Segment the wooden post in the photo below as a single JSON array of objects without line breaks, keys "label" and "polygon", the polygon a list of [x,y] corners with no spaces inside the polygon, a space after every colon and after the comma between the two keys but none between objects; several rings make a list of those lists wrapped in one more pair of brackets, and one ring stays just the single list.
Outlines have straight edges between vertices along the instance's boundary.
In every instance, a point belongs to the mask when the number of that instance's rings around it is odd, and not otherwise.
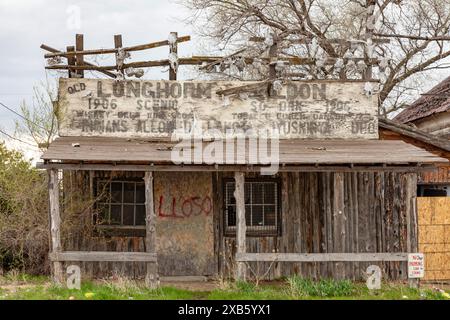
[{"label": "wooden post", "polygon": [[[177,70],[173,69],[171,65],[169,71],[169,80],[177,80]],[[169,44],[170,50],[169,54],[173,53],[178,54],[178,40],[177,41],[173,47],[170,45]],[[177,32],[171,32],[170,36],[175,38],[178,39],[178,34]]]},{"label": "wooden post", "polygon": [[[371,21],[368,19],[373,19],[375,7],[376,5],[376,0],[368,0],[366,10],[367,10],[366,14],[367,16],[366,25],[366,29],[365,38],[366,42],[371,41],[373,41],[373,30],[375,21]],[[367,68],[363,76],[364,81],[365,80],[372,80],[373,78],[373,70],[372,65],[368,63],[372,57],[370,56],[369,55],[365,61],[366,65],[367,63]],[[369,24],[370,23],[373,25],[369,26]]]},{"label": "wooden post", "polygon": [[[84,38],[83,34],[76,34],[76,51],[83,51],[84,49]],[[83,66],[84,64],[84,55],[80,54],[77,54],[76,57],[76,65],[79,66]],[[83,78],[84,76],[84,71],[82,70],[77,70],[76,72],[79,77]]]},{"label": "wooden post", "polygon": [[[156,217],[154,209],[153,188],[153,172],[146,172],[144,178],[145,184],[146,206],[146,234],[145,245],[147,253],[156,253]],[[147,263],[147,267],[145,281],[147,286],[153,289],[157,288],[159,284],[158,265],[156,260],[156,262]]]},{"label": "wooden post", "polygon": [[[236,253],[241,254],[246,253],[246,229],[245,206],[245,196],[244,189],[245,183],[244,172],[235,172],[235,190],[234,194],[236,201],[236,238],[237,248]],[[246,281],[246,267],[245,262],[236,262],[236,280]]]},{"label": "wooden post", "polygon": [[[278,39],[276,35],[274,33],[273,37],[273,41],[274,41],[273,45],[269,48],[269,81],[273,81],[277,79],[276,64],[278,53],[278,42],[277,44]],[[273,83],[269,83],[269,95],[276,95],[273,89]]]},{"label": "wooden post", "polygon": [[[418,246],[418,223],[417,200],[417,176],[416,172],[411,174],[407,174],[406,195],[406,206],[407,214],[406,218],[407,228],[407,247],[408,253],[417,253],[419,249]],[[408,283],[411,288],[419,288],[419,278],[411,278],[413,279],[408,279]]]},{"label": "wooden post", "polygon": [[[49,185],[48,189],[49,193],[50,228],[51,240],[51,253],[58,253],[62,251],[61,247],[60,232],[60,224],[61,220],[60,218],[59,195],[58,170],[52,169],[48,170],[49,180]],[[53,262],[52,278],[54,282],[58,285],[62,285],[63,281],[63,274],[62,263],[58,261]]]},{"label": "wooden post", "polygon": [[[122,48],[123,46],[122,39],[122,35],[114,35],[114,44],[116,49]],[[122,68],[123,61],[120,62],[118,58],[120,54],[116,53],[116,59],[117,71],[125,77],[123,67]]]},{"label": "wooden post", "polygon": [[[68,77],[71,78],[75,77],[76,72],[72,69],[71,70],[70,66],[75,66],[76,62],[76,57],[73,55],[71,55],[67,57],[69,69],[68,70]],[[71,52],[75,51],[75,47],[73,46],[69,46],[66,48],[67,52]]]},{"label": "wooden post", "polygon": [[[346,232],[345,225],[346,227],[345,206],[344,183],[344,173],[340,172],[335,172],[333,175],[333,220],[333,253],[341,253],[345,252]],[[337,262],[335,265],[336,278],[341,279],[345,278],[345,267],[343,262]]]}]

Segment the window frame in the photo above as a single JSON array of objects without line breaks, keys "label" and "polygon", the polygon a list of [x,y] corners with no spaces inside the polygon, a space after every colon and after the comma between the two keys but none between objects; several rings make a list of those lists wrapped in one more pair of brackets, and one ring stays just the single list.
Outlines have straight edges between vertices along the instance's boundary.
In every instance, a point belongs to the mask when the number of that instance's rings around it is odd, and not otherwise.
[{"label": "window frame", "polygon": [[[417,186],[417,197],[450,197],[449,191],[450,189],[450,183],[448,182],[439,182],[437,183],[419,183]],[[446,195],[425,195],[425,191],[426,189],[431,190],[439,190],[446,193]]]},{"label": "window frame", "polygon": [[[94,178],[93,185],[94,212],[93,222],[95,227],[96,235],[101,236],[128,236],[145,237],[145,232],[146,228],[145,219],[143,225],[136,225],[136,207],[140,205],[144,206],[144,215],[146,211],[146,198],[143,203],[136,202],[137,192],[137,185],[142,185],[143,187],[145,198],[145,182],[140,178],[115,178],[111,179],[98,177]],[[105,183],[110,185],[109,195],[112,197],[112,192],[111,187],[113,183],[121,183],[122,187],[121,193],[122,197],[121,201],[116,203],[116,204],[121,206],[120,215],[121,220],[120,224],[111,224],[111,217],[107,223],[100,224],[98,218],[99,213],[98,210],[100,205],[109,205],[109,214],[111,215],[111,208],[112,202],[102,202],[98,198],[99,184],[101,183]],[[124,185],[127,183],[134,183],[134,203],[124,202]],[[123,225],[124,205],[133,205],[133,225]]]},{"label": "window frame", "polygon": [[[276,224],[273,229],[257,230],[258,226],[254,226],[248,225],[246,220],[246,236],[251,237],[278,237],[282,236],[282,212],[281,197],[282,193],[281,190],[281,179],[278,177],[271,177],[249,178],[245,177],[244,184],[248,182],[252,183],[259,182],[263,183],[271,182],[276,184],[276,189],[277,203],[275,204],[276,210]],[[236,236],[236,226],[228,226],[227,215],[227,200],[226,193],[227,183],[236,183],[234,178],[222,178],[223,195],[223,199],[222,203],[223,209],[221,213],[222,215],[223,229],[223,233],[225,237],[232,237]]]}]

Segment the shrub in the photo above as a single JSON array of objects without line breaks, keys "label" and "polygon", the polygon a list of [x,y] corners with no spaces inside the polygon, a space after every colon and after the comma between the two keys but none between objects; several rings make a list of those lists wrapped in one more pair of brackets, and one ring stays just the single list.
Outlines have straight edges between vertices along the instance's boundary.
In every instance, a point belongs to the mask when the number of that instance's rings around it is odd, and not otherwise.
[{"label": "shrub", "polygon": [[0,142],[0,266],[6,270],[16,269],[33,274],[48,273],[47,255],[49,250],[48,229],[48,202],[46,174],[33,168],[30,162],[26,161],[20,152],[9,150]]}]

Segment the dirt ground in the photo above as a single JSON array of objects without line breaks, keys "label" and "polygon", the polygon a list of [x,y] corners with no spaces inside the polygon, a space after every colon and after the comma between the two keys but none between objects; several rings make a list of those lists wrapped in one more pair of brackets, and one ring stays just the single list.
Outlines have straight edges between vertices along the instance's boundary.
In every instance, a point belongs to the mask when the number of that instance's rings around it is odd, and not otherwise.
[{"label": "dirt ground", "polygon": [[172,281],[161,281],[161,286],[166,287],[172,287],[185,290],[201,292],[212,291],[216,289],[220,288],[220,284],[218,282],[212,281],[190,281],[186,282]]}]

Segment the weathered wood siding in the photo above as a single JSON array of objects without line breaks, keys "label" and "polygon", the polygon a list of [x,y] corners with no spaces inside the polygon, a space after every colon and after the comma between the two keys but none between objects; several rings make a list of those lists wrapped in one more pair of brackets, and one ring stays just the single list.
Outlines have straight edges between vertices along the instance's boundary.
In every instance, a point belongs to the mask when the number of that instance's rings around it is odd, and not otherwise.
[{"label": "weathered wood siding", "polygon": [[[210,173],[167,173],[159,172],[154,174],[154,204],[157,217],[156,226],[158,261],[158,269],[161,276],[185,275],[189,276],[212,275],[217,273],[217,264],[214,258],[214,244],[212,194],[212,181]],[[93,235],[92,220],[92,206],[93,202],[89,200],[93,191],[93,178],[143,178],[144,174],[140,172],[96,172],[81,171],[64,173],[66,210],[74,212],[73,219],[81,221],[63,234],[64,250],[72,251],[76,250],[85,251],[122,251],[145,252],[145,238],[141,236],[118,236],[102,237]],[[145,276],[145,263],[102,262],[98,263],[87,262],[82,264],[83,273],[91,277],[102,277],[120,275],[141,278]]]},{"label": "weathered wood siding", "polygon": [[425,276],[424,280],[437,281],[446,281],[450,280],[450,197],[418,197],[419,235],[419,251],[425,253]]},{"label": "weathered wood siding", "polygon": [[[281,173],[282,234],[277,237],[246,237],[247,252],[323,253],[340,252],[407,252],[407,231],[408,215],[413,214],[415,197],[417,179],[415,174],[369,172],[363,173]],[[212,275],[218,273],[228,276],[233,276],[236,241],[234,237],[223,237],[223,177],[233,178],[233,173],[218,173],[155,173],[154,187],[155,211],[157,215],[157,240],[159,271],[161,275]],[[248,263],[251,268],[246,274],[250,277],[258,276],[270,279],[296,274],[311,278],[328,277],[362,279],[369,263],[265,263]],[[109,251],[145,251],[144,237],[92,237],[91,232],[73,231],[69,233],[63,231],[62,239],[64,250]],[[143,173],[109,173],[81,172],[65,173],[65,185],[67,192],[70,186],[86,204],[78,213],[86,224],[92,220],[88,200],[92,191],[93,177],[111,176],[143,177]],[[83,263],[83,272],[91,276],[102,277],[115,274],[122,274],[132,277],[143,277],[145,273],[145,263],[122,263],[102,262],[98,263]],[[406,279],[406,264],[398,262],[380,263],[386,277],[393,279]],[[65,204],[71,202],[66,197]],[[212,206],[207,205],[209,198]]]},{"label": "weathered wood siding", "polygon": [[423,172],[419,174],[419,178],[418,182],[420,183],[429,184],[450,184],[450,166],[440,166],[436,171],[428,172]]},{"label": "weathered wood siding", "polygon": [[[407,191],[415,190],[416,174],[379,173],[282,173],[282,237],[247,237],[247,252],[325,253],[338,252],[407,252],[407,216],[413,212],[412,199],[407,196]],[[271,279],[296,274],[312,278],[331,277],[357,279],[362,279],[369,263],[276,263],[262,262],[248,264],[251,270],[248,274]],[[229,237],[220,242],[221,249],[220,270],[226,275],[232,275],[232,267],[234,266],[235,238]],[[406,263],[392,262],[390,263],[380,263],[386,277],[393,279],[406,279]],[[216,202],[217,214],[221,213],[221,196],[219,193]],[[343,192],[336,190],[336,183],[343,185]],[[220,185],[220,176],[216,181]]]}]

